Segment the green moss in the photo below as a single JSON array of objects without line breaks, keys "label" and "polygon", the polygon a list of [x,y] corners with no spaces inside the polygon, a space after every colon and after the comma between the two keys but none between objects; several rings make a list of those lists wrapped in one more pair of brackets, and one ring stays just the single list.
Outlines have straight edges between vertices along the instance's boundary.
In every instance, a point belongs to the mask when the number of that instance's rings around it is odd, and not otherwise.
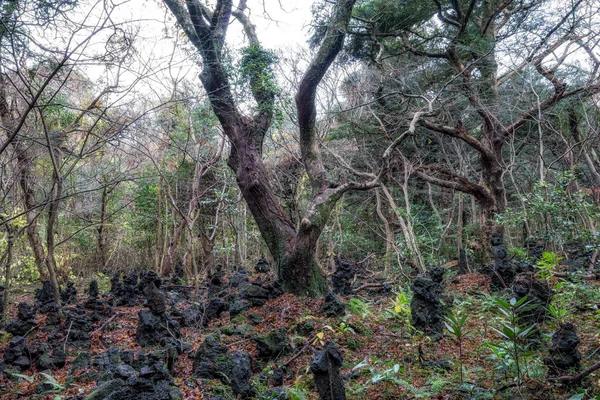
[{"label": "green moss", "polygon": [[225,335],[230,336],[234,334],[234,326],[230,325],[228,325],[220,328],[220,332]]}]

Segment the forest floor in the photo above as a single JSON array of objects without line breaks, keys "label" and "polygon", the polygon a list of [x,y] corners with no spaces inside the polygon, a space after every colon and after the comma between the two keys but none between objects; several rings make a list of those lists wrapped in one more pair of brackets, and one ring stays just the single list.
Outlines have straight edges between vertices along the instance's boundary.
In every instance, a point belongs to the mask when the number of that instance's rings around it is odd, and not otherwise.
[{"label": "forest floor", "polygon": [[[521,380],[519,385],[513,363],[495,357],[488,344],[500,343],[501,339],[493,329],[501,319],[490,296],[489,279],[483,275],[475,273],[446,278],[445,294],[453,297],[454,311],[466,316],[461,350],[456,338],[447,331],[439,342],[411,332],[407,319],[406,302],[409,291],[381,294],[360,292],[352,296],[339,296],[348,308],[344,317],[325,317],[321,309],[324,299],[302,298],[286,294],[267,300],[264,305],[249,308],[234,318],[225,312],[205,326],[181,328],[182,340],[193,347],[179,356],[172,369],[172,375],[183,399],[235,398],[230,388],[221,381],[194,378],[192,357],[207,335],[218,332],[221,342],[231,351],[246,350],[252,358],[252,392],[247,398],[258,398],[271,386],[269,377],[278,366],[284,365],[284,386],[290,399],[314,399],[318,396],[308,367],[315,350],[322,348],[326,340],[337,344],[344,361],[341,369],[348,399],[468,399],[489,398],[568,399],[599,398],[599,375],[594,373],[575,387],[561,386],[546,379],[547,371],[542,362],[547,353],[547,344],[519,355]],[[135,352],[152,351],[153,347],[143,349],[136,341],[139,311],[144,308],[141,301],[135,306],[113,306],[111,314],[96,322],[90,333],[89,349],[68,345],[69,327],[65,337],[66,362],[63,367],[45,372],[34,366],[17,374],[5,368],[0,378],[1,399],[83,399],[97,388],[97,383],[89,372],[98,365],[92,363],[81,370],[74,369],[74,362],[83,351],[88,351],[90,360],[114,347]],[[600,313],[597,306],[598,281],[588,281],[577,284],[583,294],[569,293],[576,289],[569,284],[556,291],[555,296],[563,296],[568,312],[564,318],[576,324],[583,369],[600,360]],[[253,336],[267,333],[284,327],[290,346],[286,353],[272,360],[260,359]],[[46,316],[37,314],[34,329],[26,335],[26,342],[36,346],[48,341],[52,333],[45,330]],[[9,320],[14,320],[17,314],[16,305],[22,302],[34,303],[33,292],[24,292],[13,298],[9,310]],[[558,326],[558,321],[550,319],[537,327],[543,333],[542,341],[549,342],[549,337]],[[0,358],[4,354],[13,335],[0,330]],[[195,303],[184,299],[171,307],[182,310]],[[235,328],[243,325],[247,330],[241,334],[233,332]],[[83,303],[88,296],[79,294],[78,302]],[[556,286],[558,280],[553,277],[550,284]],[[463,374],[461,386],[460,366],[462,362]]]}]

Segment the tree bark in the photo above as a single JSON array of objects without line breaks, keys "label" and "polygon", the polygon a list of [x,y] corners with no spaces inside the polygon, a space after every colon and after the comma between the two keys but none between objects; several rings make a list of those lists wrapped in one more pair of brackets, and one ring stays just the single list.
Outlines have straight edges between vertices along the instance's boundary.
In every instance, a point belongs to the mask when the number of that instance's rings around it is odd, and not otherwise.
[{"label": "tree bark", "polygon": [[381,221],[384,227],[385,238],[386,246],[386,250],[384,256],[384,274],[389,274],[391,267],[391,262],[392,254],[394,250],[394,238],[393,231],[391,230],[389,222],[382,210],[382,203],[381,196],[378,189],[375,190],[376,202],[376,210],[377,214]]},{"label": "tree bark", "polygon": [[4,288],[2,296],[0,299],[2,302],[2,313],[0,316],[0,323],[4,323],[7,322],[7,316],[9,303],[10,285],[10,279],[14,244],[16,235],[15,234],[15,229],[11,224],[6,225],[7,235],[7,245],[5,257],[4,262]]}]

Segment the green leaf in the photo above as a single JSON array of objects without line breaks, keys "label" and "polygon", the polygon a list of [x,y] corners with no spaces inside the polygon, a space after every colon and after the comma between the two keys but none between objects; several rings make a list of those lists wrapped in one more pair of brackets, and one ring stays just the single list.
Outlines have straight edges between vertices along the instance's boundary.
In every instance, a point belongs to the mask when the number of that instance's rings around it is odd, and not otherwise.
[{"label": "green leaf", "polygon": [[364,360],[363,360],[352,368],[352,371],[363,368],[370,365],[368,361],[366,359]]}]

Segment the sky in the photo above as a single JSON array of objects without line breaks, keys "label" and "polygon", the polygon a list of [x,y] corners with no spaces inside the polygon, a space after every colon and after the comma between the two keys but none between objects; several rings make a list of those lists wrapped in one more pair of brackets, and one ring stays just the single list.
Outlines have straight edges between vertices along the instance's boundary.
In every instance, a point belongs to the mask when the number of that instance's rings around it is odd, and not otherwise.
[{"label": "sky", "polygon": [[309,32],[309,26],[312,18],[311,7],[314,2],[313,0],[299,0],[295,1],[275,0],[250,0],[248,5],[250,10],[250,17],[256,26],[259,38],[266,48],[276,49],[292,45],[305,45]]},{"label": "sky", "polygon": [[[131,0],[123,6],[117,17],[121,20],[139,20],[136,24],[139,38],[137,42],[139,60],[150,60],[157,65],[164,65],[173,59],[178,67],[172,69],[167,73],[171,77],[181,77],[189,75],[197,76],[198,71],[189,53],[181,52],[181,45],[185,38],[177,36],[177,31],[171,29],[174,25],[174,18],[160,0]],[[256,27],[258,37],[265,48],[276,50],[287,48],[307,47],[307,40],[310,33],[310,25],[312,18],[311,7],[314,0],[289,1],[281,0],[248,0],[248,9],[246,13]],[[245,43],[243,32],[240,24],[233,17],[227,35],[227,43],[233,48],[241,48]],[[99,70],[90,69],[91,78],[98,76]],[[170,21],[165,24],[165,20]]]},{"label": "sky", "polygon": [[[124,30],[116,34],[111,28],[95,35],[87,44],[81,47],[81,53],[85,53],[83,57],[87,62],[80,64],[83,73],[96,85],[99,93],[104,87],[115,83],[117,74],[115,68],[107,69],[100,62],[94,61],[105,53],[107,39],[112,35],[117,38],[125,32],[130,37],[134,37],[135,54],[130,58],[128,65],[120,70],[120,85],[133,83],[136,77],[147,76],[144,80],[138,83],[136,91],[144,93],[156,92],[161,97],[172,88],[168,81],[183,79],[199,84],[198,75],[197,51],[186,44],[187,40],[175,23],[175,19],[161,0],[81,0],[77,8],[69,12],[69,21],[56,31],[43,28],[37,29],[37,40],[44,46],[55,49],[58,58],[67,46],[71,48],[89,39],[88,36],[97,23],[107,17],[104,13],[108,5],[118,4],[111,16],[111,21],[120,26]],[[256,27],[259,39],[265,48],[276,50],[291,48],[306,47],[312,18],[311,7],[315,0],[286,1],[282,0],[248,0],[248,9],[246,13]],[[240,24],[233,17],[227,35],[227,42],[231,49],[241,49],[246,44]],[[87,29],[82,29],[72,37],[73,27],[81,21],[86,21]],[[203,0],[209,4],[215,0]]]}]

